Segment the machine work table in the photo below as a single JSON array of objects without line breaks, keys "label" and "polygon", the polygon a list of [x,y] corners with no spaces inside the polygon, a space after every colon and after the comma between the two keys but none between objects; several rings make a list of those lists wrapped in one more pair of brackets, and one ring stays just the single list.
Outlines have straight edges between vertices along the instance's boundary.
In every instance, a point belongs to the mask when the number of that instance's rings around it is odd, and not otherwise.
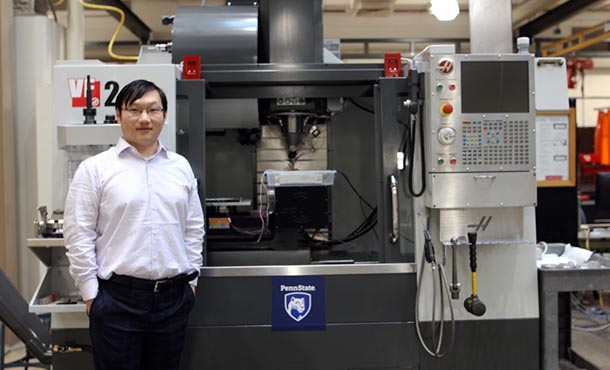
[{"label": "machine work table", "polygon": [[574,268],[546,268],[542,267],[538,269],[542,350],[542,370],[559,369],[559,348],[558,337],[559,333],[558,306],[558,293],[565,292],[600,290],[610,290],[610,260],[593,254],[586,267]]}]

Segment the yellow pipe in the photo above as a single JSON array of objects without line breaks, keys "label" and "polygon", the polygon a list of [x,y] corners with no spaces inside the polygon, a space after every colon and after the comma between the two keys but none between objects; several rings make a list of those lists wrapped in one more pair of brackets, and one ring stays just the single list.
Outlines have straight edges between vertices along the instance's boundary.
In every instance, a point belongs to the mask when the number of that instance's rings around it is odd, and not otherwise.
[{"label": "yellow pipe", "polygon": [[587,250],[590,250],[590,237],[591,229],[589,228],[588,227],[585,231],[586,237],[585,242],[585,246]]},{"label": "yellow pipe", "polygon": [[137,61],[139,57],[135,56],[126,56],[115,54],[112,50],[115,41],[117,36],[125,21],[125,16],[124,12],[120,9],[116,7],[87,3],[82,0],[78,0],[82,5],[87,8],[99,10],[113,11],[119,14],[121,18],[119,24],[114,33],[108,45],[108,52],[111,57],[118,60],[133,61]]}]

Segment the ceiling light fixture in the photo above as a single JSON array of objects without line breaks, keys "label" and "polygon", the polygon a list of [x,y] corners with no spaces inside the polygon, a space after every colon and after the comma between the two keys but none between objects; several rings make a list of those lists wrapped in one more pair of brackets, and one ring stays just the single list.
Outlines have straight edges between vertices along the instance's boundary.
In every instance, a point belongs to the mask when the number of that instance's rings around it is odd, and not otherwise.
[{"label": "ceiling light fixture", "polygon": [[455,19],[459,13],[459,6],[457,0],[430,0],[430,13],[434,15],[439,21],[451,21]]}]

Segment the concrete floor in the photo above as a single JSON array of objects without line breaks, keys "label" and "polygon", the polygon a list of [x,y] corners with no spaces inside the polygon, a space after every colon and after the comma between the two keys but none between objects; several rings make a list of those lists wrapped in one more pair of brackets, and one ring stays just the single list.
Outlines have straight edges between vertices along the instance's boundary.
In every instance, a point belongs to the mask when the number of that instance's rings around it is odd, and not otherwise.
[{"label": "concrete floor", "polygon": [[[5,363],[8,364],[8,363],[22,359],[25,355],[25,348],[23,344],[19,343],[14,346],[8,349],[6,354],[5,355]],[[18,370],[25,369],[22,367],[20,368],[10,368]]]},{"label": "concrete floor", "polygon": [[[610,341],[592,333],[582,332],[573,332],[572,336],[573,350],[575,352],[581,357],[585,359],[598,370],[610,370]],[[580,366],[585,366],[584,364]]]}]

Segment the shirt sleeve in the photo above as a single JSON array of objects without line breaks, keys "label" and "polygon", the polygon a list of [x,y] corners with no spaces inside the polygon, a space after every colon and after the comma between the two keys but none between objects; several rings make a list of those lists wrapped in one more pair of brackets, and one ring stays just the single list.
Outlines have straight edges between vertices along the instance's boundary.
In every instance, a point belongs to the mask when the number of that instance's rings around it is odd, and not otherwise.
[{"label": "shirt sleeve", "polygon": [[[189,192],[189,199],[188,210],[185,228],[185,239],[186,253],[188,258],[190,270],[199,272],[203,263],[203,258],[202,254],[204,234],[204,221],[202,208],[198,192],[197,180],[193,175]],[[193,285],[197,286],[197,279],[190,282]]]},{"label": "shirt sleeve", "polygon": [[82,298],[86,301],[97,296],[98,291],[96,251],[95,247],[97,236],[97,225],[100,196],[99,182],[92,161],[83,161],[75,173],[67,195],[64,210],[64,239],[67,252],[66,254],[70,263],[69,271],[80,291]]}]

